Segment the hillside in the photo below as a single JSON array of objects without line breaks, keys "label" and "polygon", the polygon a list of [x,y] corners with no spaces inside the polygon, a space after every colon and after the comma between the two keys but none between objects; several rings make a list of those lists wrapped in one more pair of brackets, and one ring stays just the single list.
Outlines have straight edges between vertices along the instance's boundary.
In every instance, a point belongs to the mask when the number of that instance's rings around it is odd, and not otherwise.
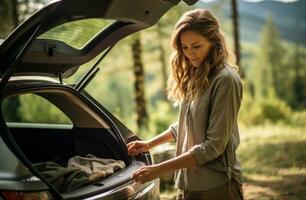
[{"label": "hillside", "polygon": [[[285,3],[277,1],[267,0],[259,2],[250,2],[242,0],[238,0],[238,5],[240,20],[240,34],[242,40],[253,41],[257,41],[262,26],[270,15],[277,26],[280,33],[283,38],[292,42],[298,42],[304,44],[306,47],[306,0],[301,0],[290,3]],[[231,14],[230,5],[229,3],[222,6],[222,10],[223,14],[221,20],[225,20],[230,19]],[[209,3],[200,2],[199,5],[201,7],[212,8],[221,3],[226,1],[217,0]]]}]

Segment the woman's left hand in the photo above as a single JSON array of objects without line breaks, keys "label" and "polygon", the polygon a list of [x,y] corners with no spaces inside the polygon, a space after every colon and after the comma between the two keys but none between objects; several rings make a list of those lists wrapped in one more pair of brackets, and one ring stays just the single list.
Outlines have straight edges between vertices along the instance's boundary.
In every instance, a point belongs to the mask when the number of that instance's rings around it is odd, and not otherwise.
[{"label": "woman's left hand", "polygon": [[149,166],[144,166],[139,169],[133,174],[132,178],[137,182],[143,183],[146,182],[151,181],[157,178],[161,175],[161,170],[159,166],[160,165],[153,165]]}]

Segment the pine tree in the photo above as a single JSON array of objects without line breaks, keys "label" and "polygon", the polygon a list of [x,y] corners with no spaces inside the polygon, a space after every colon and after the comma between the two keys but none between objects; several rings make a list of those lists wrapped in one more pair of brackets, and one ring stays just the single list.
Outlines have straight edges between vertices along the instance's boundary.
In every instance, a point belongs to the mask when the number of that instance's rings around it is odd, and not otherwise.
[{"label": "pine tree", "polygon": [[255,97],[265,97],[271,92],[276,94],[280,98],[284,97],[284,90],[282,89],[283,85],[284,74],[286,74],[286,69],[282,62],[282,58],[285,53],[285,51],[281,43],[281,39],[277,30],[276,26],[275,26],[271,17],[270,16],[267,22],[262,29],[259,41],[259,47],[256,53],[255,60],[255,64],[252,68],[252,81],[255,88]]}]

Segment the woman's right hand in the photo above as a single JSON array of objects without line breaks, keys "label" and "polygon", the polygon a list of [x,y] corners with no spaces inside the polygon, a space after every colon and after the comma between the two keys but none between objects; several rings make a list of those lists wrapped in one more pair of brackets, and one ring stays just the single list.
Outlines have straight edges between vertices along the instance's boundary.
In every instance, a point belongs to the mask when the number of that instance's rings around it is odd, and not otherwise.
[{"label": "woman's right hand", "polygon": [[128,154],[131,156],[135,156],[145,152],[149,151],[150,147],[149,142],[145,141],[133,141],[127,144],[128,151]]}]

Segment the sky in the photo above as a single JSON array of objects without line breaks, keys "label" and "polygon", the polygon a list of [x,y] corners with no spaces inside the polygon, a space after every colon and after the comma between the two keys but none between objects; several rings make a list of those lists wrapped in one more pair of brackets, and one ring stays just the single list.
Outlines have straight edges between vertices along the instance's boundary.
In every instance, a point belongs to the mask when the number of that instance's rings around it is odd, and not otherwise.
[{"label": "sky", "polygon": [[[299,0],[276,0],[274,1],[279,1],[288,3],[289,2],[294,2]],[[264,1],[262,0],[244,0],[247,1],[251,2],[255,2]],[[205,2],[210,2],[215,0],[199,0]]]}]

